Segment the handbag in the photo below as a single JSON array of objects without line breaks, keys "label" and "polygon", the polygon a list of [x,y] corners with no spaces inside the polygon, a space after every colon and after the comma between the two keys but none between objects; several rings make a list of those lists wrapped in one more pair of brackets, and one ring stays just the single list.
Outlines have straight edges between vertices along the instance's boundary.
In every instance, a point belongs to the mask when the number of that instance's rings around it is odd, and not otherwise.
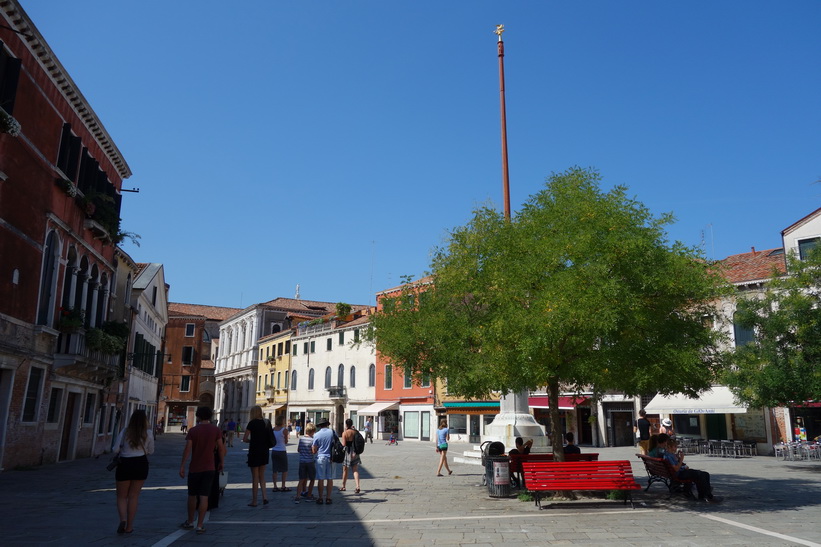
[{"label": "handbag", "polygon": [[343,463],[345,460],[345,447],[343,446],[336,433],[334,431],[333,436],[333,443],[331,449],[331,461],[335,463]]},{"label": "handbag", "polygon": [[120,461],[120,456],[121,455],[117,454],[112,457],[112,458],[110,462],[106,467],[107,470],[110,471],[114,470],[119,465]]},{"label": "handbag", "polygon": [[120,462],[120,452],[122,451],[124,440],[125,442],[125,435],[123,431],[123,438],[120,444],[118,453],[114,455],[109,463],[106,467],[106,471],[112,471],[117,468]]}]

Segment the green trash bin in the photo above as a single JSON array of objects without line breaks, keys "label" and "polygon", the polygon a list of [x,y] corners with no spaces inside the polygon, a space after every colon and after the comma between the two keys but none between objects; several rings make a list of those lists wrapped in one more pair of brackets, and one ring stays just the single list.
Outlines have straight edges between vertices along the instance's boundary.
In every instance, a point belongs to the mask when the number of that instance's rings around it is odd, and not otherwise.
[{"label": "green trash bin", "polygon": [[510,497],[511,493],[509,462],[508,456],[504,455],[498,456],[485,456],[486,470],[486,481],[488,489],[488,493],[490,497]]}]

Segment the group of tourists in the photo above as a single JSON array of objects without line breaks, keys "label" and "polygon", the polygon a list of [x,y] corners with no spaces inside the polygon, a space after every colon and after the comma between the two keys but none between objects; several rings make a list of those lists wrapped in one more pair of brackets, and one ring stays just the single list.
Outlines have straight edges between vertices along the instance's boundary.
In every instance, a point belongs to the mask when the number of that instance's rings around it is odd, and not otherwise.
[{"label": "group of tourists", "polygon": [[[315,424],[308,422],[298,444],[299,462],[299,480],[294,503],[309,500],[321,505],[332,503],[333,481],[336,474],[336,465],[332,460],[332,451],[337,441],[343,446],[344,455],[341,491],[346,491],[349,474],[353,477],[356,495],[361,493],[359,467],[365,439],[354,427],[351,419],[345,420],[346,429],[340,437],[331,429],[329,419],[323,418]],[[240,428],[234,420],[229,421],[224,430],[211,423],[212,411],[209,407],[199,407],[196,412],[196,426],[186,430],[186,442],[179,471],[180,478],[186,478],[186,462],[188,495],[186,520],[180,525],[184,529],[194,529],[197,534],[205,534],[204,521],[217,476],[223,469],[228,446],[233,446],[234,435]],[[132,534],[141,489],[149,473],[148,455],[154,453],[154,435],[144,410],[134,410],[128,424],[117,437],[114,451],[118,456],[115,475],[119,523],[117,534]],[[261,496],[262,505],[268,505],[265,471],[270,459],[272,467],[273,492],[291,492],[286,485],[288,466],[286,447],[289,441],[290,429],[284,425],[284,416],[277,417],[273,426],[264,418],[261,406],[253,406],[250,411],[250,420],[244,430],[242,442],[248,444],[247,464],[251,472],[251,499],[247,506],[256,507]],[[366,432],[371,432],[373,425],[369,418]],[[315,480],[317,484],[317,497],[312,496]]]}]

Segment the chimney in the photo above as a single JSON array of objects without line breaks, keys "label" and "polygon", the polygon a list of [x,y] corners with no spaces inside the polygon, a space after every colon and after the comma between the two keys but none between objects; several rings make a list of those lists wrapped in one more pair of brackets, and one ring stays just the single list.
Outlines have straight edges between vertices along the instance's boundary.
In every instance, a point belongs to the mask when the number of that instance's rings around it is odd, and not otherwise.
[{"label": "chimney", "polygon": [[751,249],[752,254],[755,256],[756,254],[756,250],[754,246],[752,246]]}]

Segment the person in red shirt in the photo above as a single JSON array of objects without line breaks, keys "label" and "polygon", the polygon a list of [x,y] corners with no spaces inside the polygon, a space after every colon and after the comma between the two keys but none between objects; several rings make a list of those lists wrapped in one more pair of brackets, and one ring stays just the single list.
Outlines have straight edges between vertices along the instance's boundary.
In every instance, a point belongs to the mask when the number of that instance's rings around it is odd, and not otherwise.
[{"label": "person in red shirt", "polygon": [[194,529],[194,512],[198,511],[196,533],[201,534],[205,532],[203,524],[208,507],[208,501],[213,481],[217,480],[216,473],[222,471],[226,452],[221,430],[215,425],[211,424],[212,410],[207,407],[199,407],[196,412],[197,425],[189,430],[186,436],[186,444],[183,454],[179,473],[181,478],[185,478],[185,465],[190,456],[190,462],[188,472],[188,495],[187,518],[180,526],[185,529]]}]

